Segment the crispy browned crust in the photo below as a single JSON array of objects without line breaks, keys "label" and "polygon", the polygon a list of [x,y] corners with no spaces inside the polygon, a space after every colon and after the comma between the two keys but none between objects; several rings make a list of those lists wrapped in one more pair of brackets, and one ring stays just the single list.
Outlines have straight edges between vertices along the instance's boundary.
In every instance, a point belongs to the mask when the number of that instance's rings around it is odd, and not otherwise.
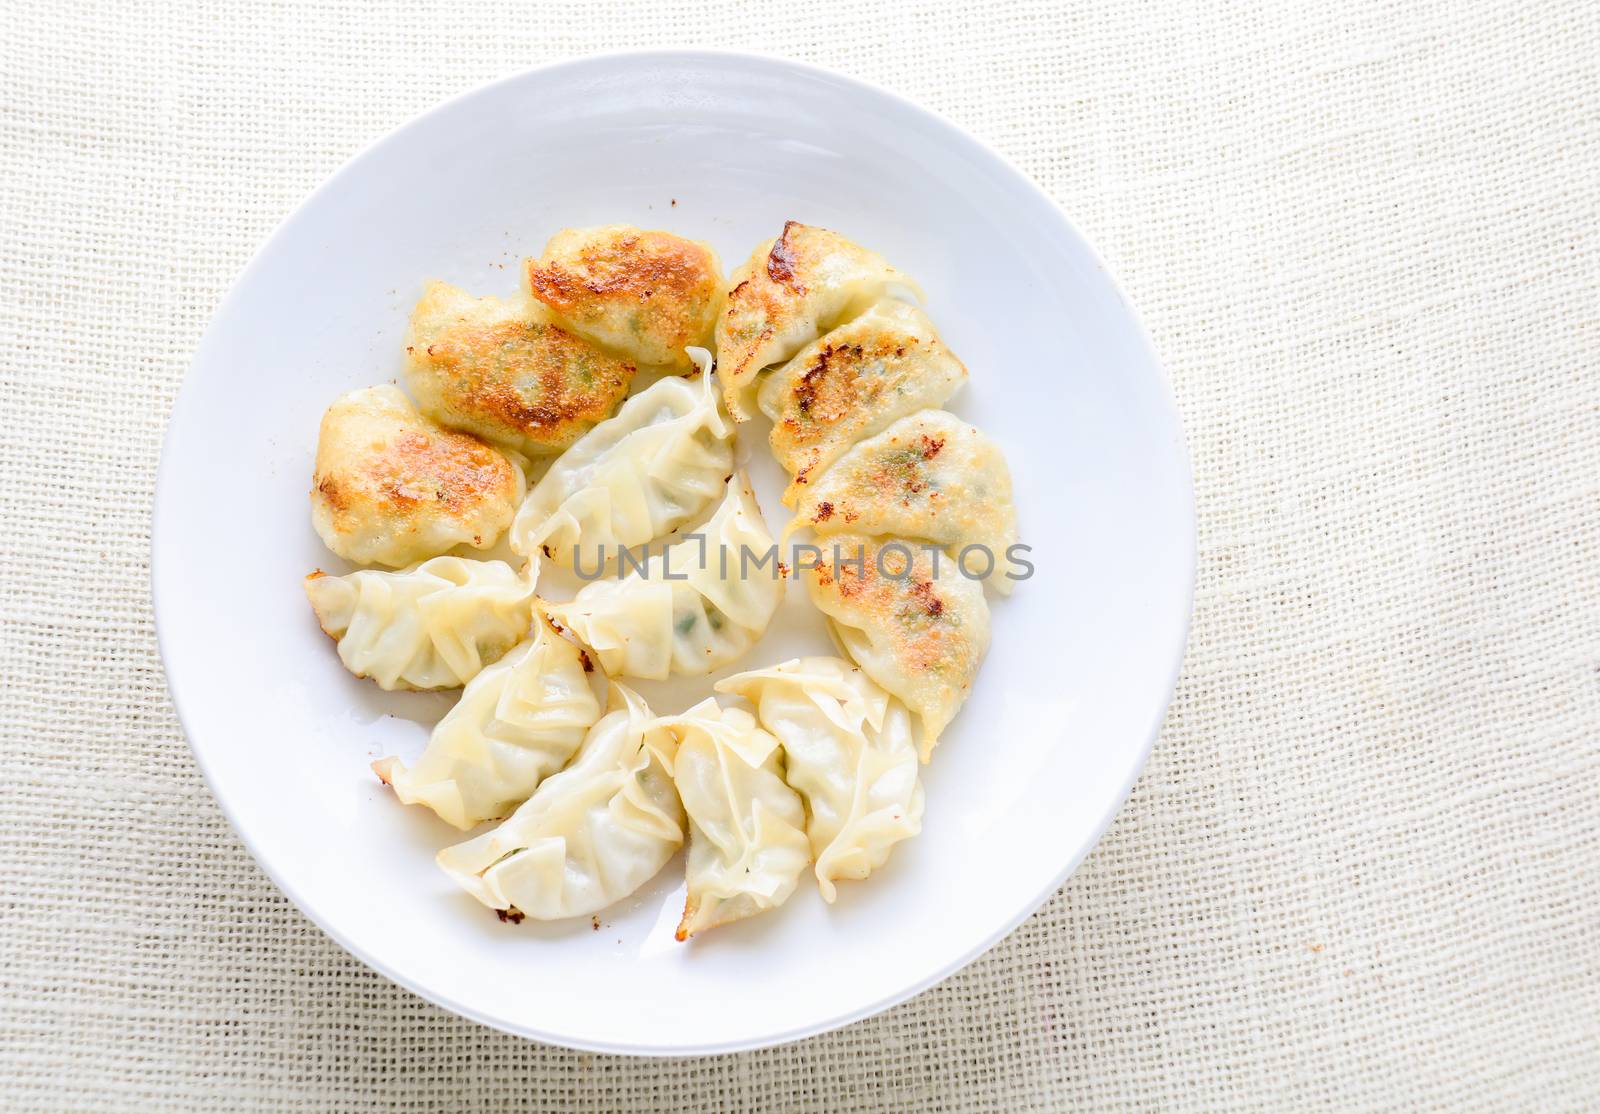
[{"label": "crispy browned crust", "polygon": [[666,232],[619,227],[580,231],[554,239],[540,258],[526,260],[524,278],[530,294],[578,329],[618,329],[625,320],[642,344],[660,351],[660,358],[676,366],[689,366],[683,347],[708,344],[722,281],[718,259],[707,246]]},{"label": "crispy browned crust", "polygon": [[774,283],[788,287],[796,294],[804,294],[805,286],[797,281],[795,269],[797,261],[795,245],[791,238],[796,229],[803,229],[804,226],[793,220],[786,220],[782,234],[774,242],[769,252],[766,267],[768,276]]},{"label": "crispy browned crust", "polygon": [[541,301],[563,315],[579,315],[595,299],[622,297],[641,300],[660,299],[666,302],[697,297],[715,277],[715,257],[704,245],[662,232],[631,230],[612,237],[588,241],[568,258],[527,260],[527,276],[530,289]]},{"label": "crispy browned crust", "polygon": [[674,934],[675,941],[684,942],[688,940],[692,934],[688,928],[699,907],[699,902],[692,895],[686,899],[683,915]]},{"label": "crispy browned crust", "polygon": [[[877,468],[858,478],[862,486],[844,494],[842,509],[829,500],[820,500],[809,513],[808,522],[814,526],[823,526],[838,513],[847,524],[861,517],[851,504],[859,505],[859,499],[875,498],[886,504],[900,502],[908,506],[927,489],[928,480],[923,465],[935,459],[944,448],[946,441],[923,433],[877,462]],[[938,490],[927,493],[930,514],[937,515],[940,502]],[[900,446],[899,438],[892,438],[890,444]],[[808,482],[803,477],[796,482]]]},{"label": "crispy browned crust", "polygon": [[767,255],[764,282],[759,271],[754,271],[730,290],[717,332],[718,373],[725,389],[759,370],[750,363],[774,335],[777,327],[793,313],[793,300],[804,291],[804,287],[790,288],[796,257],[787,238],[795,222],[790,221],[785,224],[784,237],[774,242]]},{"label": "crispy browned crust", "polygon": [[426,432],[419,429],[406,433],[366,459],[358,469],[337,474],[319,472],[314,478],[315,488],[335,512],[335,528],[348,533],[349,524],[341,522],[341,513],[357,505],[380,506],[384,513],[404,517],[426,506],[440,507],[453,517],[464,516],[488,499],[503,498],[515,486],[514,464],[475,438],[445,430]]},{"label": "crispy browned crust", "polygon": [[[848,602],[860,612],[857,621],[870,623],[873,630],[892,641],[895,658],[911,673],[940,670],[953,660],[962,661],[970,657],[970,649],[957,627],[952,627],[946,616],[948,608],[943,592],[932,576],[927,554],[911,546],[914,557],[910,576],[902,580],[880,575],[877,568],[877,545],[855,536],[842,536],[835,539],[845,560],[836,571],[828,561],[812,572],[819,587]],[[893,549],[883,559],[892,572],[904,570],[903,555]],[[859,549],[864,555],[864,568],[857,568],[854,561]]]},{"label": "crispy browned crust", "polygon": [[407,353],[441,377],[439,385],[443,403],[459,415],[553,448],[564,447],[594,424],[608,416],[617,399],[624,394],[636,371],[633,365],[605,353],[559,326],[536,322],[501,322],[487,328],[459,327],[421,348],[410,346]]},{"label": "crispy browned crust", "polygon": [[[792,399],[794,405],[776,425],[770,439],[779,454],[816,443],[826,430],[853,414],[883,388],[885,376],[863,376],[864,369],[886,361],[915,361],[921,341],[897,331],[886,331],[861,343],[822,346],[795,386]],[[816,460],[795,468],[794,484],[806,484]]]}]

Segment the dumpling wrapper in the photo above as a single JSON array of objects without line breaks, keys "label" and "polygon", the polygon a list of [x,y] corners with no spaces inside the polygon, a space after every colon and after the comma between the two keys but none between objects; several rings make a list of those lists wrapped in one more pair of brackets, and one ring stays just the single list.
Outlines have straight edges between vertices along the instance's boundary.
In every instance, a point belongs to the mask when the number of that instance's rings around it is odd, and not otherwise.
[{"label": "dumpling wrapper", "polygon": [[828,618],[829,631],[842,652],[888,692],[900,698],[920,721],[919,755],[926,763],[941,733],[967,698],[990,639],[990,615],[980,582],[964,577],[951,557],[913,542],[842,534],[820,541],[824,554],[820,564],[803,571],[810,599]]},{"label": "dumpling wrapper", "polygon": [[731,288],[716,330],[718,371],[728,411],[738,423],[753,417],[749,403],[758,372],[786,360],[823,333],[864,310],[893,285],[916,290],[915,283],[876,254],[831,231],[790,220],[778,239],[762,245],[730,276]]},{"label": "dumpling wrapper", "polygon": [[920,410],[941,406],[959,390],[967,378],[966,368],[947,348],[923,311],[907,303],[887,298],[809,345],[764,380],[757,395],[760,408],[774,423],[769,440],[776,459],[793,478],[783,496],[784,505],[793,507],[806,485],[856,442],[880,432],[896,421]]},{"label": "dumpling wrapper", "polygon": [[637,363],[677,373],[689,372],[693,366],[685,348],[711,346],[715,323],[725,296],[720,261],[711,246],[666,232],[621,225],[562,230],[549,240],[540,258],[525,260],[523,275],[526,290],[570,330]]},{"label": "dumpling wrapper", "polygon": [[836,657],[809,657],[730,677],[715,686],[717,691],[742,696],[754,703],[761,726],[780,740],[785,752],[785,781],[802,795],[807,805],[807,833],[815,861],[814,872],[824,899],[831,903],[837,898],[836,879],[863,880],[886,862],[894,845],[920,833],[924,799],[910,714],[899,700],[890,696],[859,669]]},{"label": "dumpling wrapper", "polygon": [[621,578],[597,580],[584,586],[569,604],[546,604],[547,613],[594,651],[606,674],[663,680],[672,675],[697,677],[738,659],[764,634],[782,598],[784,587],[773,558],[760,568],[756,564],[770,556],[774,544],[743,473],[729,482],[724,501],[707,523]]},{"label": "dumpling wrapper", "polygon": [[521,574],[502,561],[477,561],[444,555],[395,573],[364,569],[342,576],[314,573],[305,578],[305,590],[324,632],[336,639],[339,658],[355,676],[371,678],[384,689],[434,689],[460,687],[523,640],[531,624],[537,563],[531,560]]},{"label": "dumpling wrapper", "polygon": [[569,767],[545,779],[526,802],[492,831],[440,851],[436,860],[449,876],[481,903],[516,920],[521,915],[549,921],[592,914],[630,895],[661,870],[684,840],[684,811],[672,780],[676,736],[659,728],[643,699],[625,687],[613,682],[607,712],[588,733]]},{"label": "dumpling wrapper", "polygon": [[[721,497],[732,471],[732,427],[721,410],[710,373],[706,370],[697,379],[665,378],[629,399],[615,416],[595,426],[555,462],[527,496],[514,519],[509,535],[512,549],[527,556],[541,549],[563,566],[597,571],[616,559],[621,549],[645,544],[680,527]],[[709,369],[710,354],[696,348],[693,354]]]},{"label": "dumpling wrapper", "polygon": [[373,769],[403,803],[425,805],[445,821],[465,831],[487,820],[503,818],[530,796],[541,782],[564,766],[603,712],[589,682],[586,661],[580,649],[563,638],[536,612],[531,636],[468,682],[457,704],[437,723],[421,756],[410,768],[393,756],[373,762]]},{"label": "dumpling wrapper", "polygon": [[675,935],[680,942],[706,929],[744,919],[781,905],[794,892],[800,875],[810,863],[810,846],[804,831],[804,806],[800,797],[783,779],[781,744],[742,709],[723,708],[709,698],[679,716],[660,719],[663,728],[678,737],[674,779],[690,824],[690,841],[686,864],[687,896],[684,914]]},{"label": "dumpling wrapper", "polygon": [[1007,553],[1018,537],[1009,468],[999,447],[979,430],[943,410],[925,410],[897,421],[881,433],[856,444],[804,487],[795,507],[796,516],[785,534],[807,525],[820,537],[849,533],[917,539],[946,547],[971,575],[981,575],[1002,594],[1012,590]]},{"label": "dumpling wrapper", "polygon": [[472,295],[445,282],[431,281],[413,312],[406,340],[405,382],[424,412],[440,422],[536,457],[560,452],[612,411],[627,392],[637,368],[555,323],[546,307],[524,294],[509,298]]},{"label": "dumpling wrapper", "polygon": [[321,422],[310,501],[314,528],[331,551],[349,562],[401,568],[441,554],[460,544],[486,550],[500,539],[525,495],[525,480],[520,467],[477,438],[443,428],[422,415],[396,386],[384,385],[349,392],[330,405]]}]

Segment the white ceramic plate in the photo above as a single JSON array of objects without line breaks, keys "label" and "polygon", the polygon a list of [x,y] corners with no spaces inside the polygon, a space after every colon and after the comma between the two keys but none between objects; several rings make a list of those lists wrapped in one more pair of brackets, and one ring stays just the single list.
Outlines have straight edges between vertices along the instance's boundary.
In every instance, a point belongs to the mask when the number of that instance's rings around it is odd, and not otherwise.
[{"label": "white ceramic plate", "polygon": [[[187,736],[218,800],[263,868],[314,922],[368,964],[434,1002],[510,1032],[581,1049],[651,1054],[709,1053],[781,1043],[868,1016],[945,978],[999,940],[1055,891],[1108,825],[1145,760],[1175,680],[1190,609],[1194,549],[1190,480],[1171,394],[1134,315],[1094,254],[1045,195],[985,146],[923,109],[851,79],[790,63],[740,55],[669,52],[598,57],[534,71],[463,96],[412,122],[351,162],[295,212],[250,264],[207,332],[172,417],[157,494],[153,575],[161,649]],[[620,221],[710,240],[730,269],[789,218],[831,227],[878,250],[925,285],[930,313],[972,377],[951,408],[998,439],[1014,471],[1021,527],[1038,573],[994,607],[993,646],[970,699],[925,770],[925,829],[867,883],[845,883],[833,908],[805,883],[782,910],[678,945],[671,936],[682,906],[681,858],[640,894],[591,923],[506,925],[452,886],[432,857],[458,835],[422,809],[400,807],[367,768],[380,755],[415,757],[449,697],[386,694],[344,672],[312,617],[300,581],[311,568],[339,569],[310,528],[306,496],[320,414],[338,392],[397,377],[405,318],[425,278],[440,277],[482,293],[514,290],[517,260],[561,227]],[[829,647],[795,586],[768,637],[726,674]],[[785,519],[761,424],[740,436],[774,533]],[[641,687],[660,711],[677,710],[710,688],[695,683]]]}]

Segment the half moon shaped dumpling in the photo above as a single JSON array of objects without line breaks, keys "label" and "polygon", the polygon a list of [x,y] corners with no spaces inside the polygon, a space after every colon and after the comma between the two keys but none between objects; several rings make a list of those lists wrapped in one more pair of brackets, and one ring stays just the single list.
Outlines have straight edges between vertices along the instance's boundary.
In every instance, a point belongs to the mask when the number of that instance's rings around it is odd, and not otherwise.
[{"label": "half moon shaped dumpling", "polygon": [[612,412],[635,376],[635,367],[552,322],[546,308],[525,295],[510,298],[476,297],[445,282],[431,281],[414,309],[406,342],[405,382],[425,412],[442,423],[537,457],[559,452]]},{"label": "half moon shaped dumpling", "polygon": [[967,378],[966,368],[946,347],[926,315],[913,305],[891,299],[880,301],[858,317],[824,335],[766,378],[758,394],[759,407],[774,423],[769,442],[777,461],[794,477],[783,497],[784,505],[793,506],[803,487],[857,441],[882,431],[898,419],[922,409],[940,406],[957,392]]},{"label": "half moon shaped dumpling", "polygon": [[530,796],[544,778],[562,769],[601,714],[580,649],[560,637],[544,618],[535,614],[532,636],[468,682],[458,703],[437,723],[419,760],[409,768],[392,756],[372,764],[377,775],[393,788],[401,803],[425,805],[447,822],[464,831],[486,820],[503,818]]},{"label": "half moon shaped dumpling", "polygon": [[811,857],[805,830],[802,798],[783,780],[782,750],[776,737],[761,729],[751,714],[738,708],[723,708],[709,698],[679,716],[661,719],[662,728],[678,737],[674,779],[689,821],[690,841],[686,864],[687,900],[675,937],[681,941],[706,929],[744,919],[782,904],[793,892]]},{"label": "half moon shaped dumpling", "polygon": [[331,551],[352,563],[402,567],[438,555],[458,545],[491,548],[510,524],[526,486],[519,466],[474,437],[442,428],[420,414],[397,387],[385,385],[348,392],[333,403],[322,419],[310,496],[314,528]]},{"label": "half moon shaped dumpling", "polygon": [[876,301],[891,284],[914,288],[915,283],[876,254],[831,231],[790,220],[777,239],[761,246],[730,277],[731,288],[716,330],[718,370],[728,410],[737,422],[753,416],[748,401],[759,371],[790,358],[805,345]]},{"label": "half moon shaped dumpling", "polygon": [[525,261],[524,278],[528,291],[571,330],[635,362],[678,373],[693,369],[685,347],[709,347],[725,290],[718,257],[711,246],[662,231],[644,230],[626,224],[563,230],[549,240],[541,257]]},{"label": "half moon shaped dumpling", "polygon": [[977,429],[943,410],[925,410],[897,421],[881,433],[858,443],[802,489],[790,529],[808,525],[819,537],[850,533],[918,539],[947,547],[969,575],[983,576],[1002,593],[1010,593],[1007,552],[1016,540],[1016,518],[1009,471],[999,446]]},{"label": "half moon shaped dumpling", "polygon": [[569,767],[545,779],[531,797],[500,825],[482,835],[438,852],[437,861],[448,875],[485,906],[505,913],[549,920],[592,914],[633,893],[667,863],[684,840],[684,811],[673,782],[674,735],[658,728],[644,700],[630,690],[613,682],[607,714],[590,730]]},{"label": "half moon shaped dumpling", "polygon": [[345,666],[358,677],[369,677],[386,690],[459,688],[521,641],[530,627],[537,567],[532,561],[521,575],[502,561],[477,561],[443,555],[397,573],[363,569],[340,577],[316,572],[305,578],[305,590],[323,631],[337,640],[338,653]]},{"label": "half moon shaped dumpling", "polygon": [[[645,544],[680,527],[722,495],[732,468],[732,427],[723,416],[709,371],[696,379],[664,378],[628,400],[615,416],[599,424],[557,459],[524,501],[512,524],[509,541],[515,551],[528,556],[541,548],[559,564],[597,570],[616,558],[620,549]],[[709,353],[696,349],[699,358],[709,365]]]},{"label": "half moon shaped dumpling", "polygon": [[742,472],[729,483],[724,501],[709,521],[622,578],[596,580],[582,588],[570,603],[545,605],[548,614],[593,649],[606,673],[664,681],[669,675],[700,676],[740,658],[764,633],[783,595],[772,539]]},{"label": "half moon shaped dumpling", "polygon": [[815,859],[815,874],[824,899],[831,903],[836,899],[835,878],[862,880],[886,861],[895,843],[920,833],[924,799],[910,716],[905,706],[850,663],[834,657],[808,657],[728,678],[715,686],[717,691],[743,696],[755,705],[761,726],[779,739],[785,750],[785,780],[807,801],[807,833]]},{"label": "half moon shaped dumpling", "polygon": [[990,614],[980,583],[963,577],[951,557],[913,542],[840,534],[823,540],[823,563],[804,571],[810,599],[829,619],[829,631],[843,652],[884,689],[901,699],[920,720],[919,754],[926,763],[942,731],[964,703],[990,641]]}]

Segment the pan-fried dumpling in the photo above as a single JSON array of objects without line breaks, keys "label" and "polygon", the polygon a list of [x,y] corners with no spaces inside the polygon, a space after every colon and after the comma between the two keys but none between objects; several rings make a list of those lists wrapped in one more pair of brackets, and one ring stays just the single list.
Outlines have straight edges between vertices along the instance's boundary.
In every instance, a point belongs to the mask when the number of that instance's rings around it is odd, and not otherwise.
[{"label": "pan-fried dumpling", "polygon": [[979,582],[963,576],[950,556],[912,543],[841,534],[823,541],[824,557],[820,566],[804,570],[811,601],[829,618],[829,631],[845,654],[886,690],[900,698],[921,721],[920,756],[926,762],[942,731],[965,701],[990,639],[989,611]]},{"label": "pan-fried dumpling", "polygon": [[662,680],[671,675],[693,676],[705,674],[741,657],[764,633],[782,597],[784,584],[770,555],[774,544],[742,472],[730,482],[723,502],[707,524],[646,561],[643,568],[618,579],[597,580],[583,587],[569,604],[545,604],[547,612],[594,651],[607,674]]},{"label": "pan-fried dumpling", "polygon": [[[732,469],[731,427],[720,409],[709,371],[697,379],[665,378],[629,399],[615,416],[599,424],[562,455],[527,496],[510,529],[511,546],[525,556],[541,548],[558,563],[595,572],[617,557],[619,549],[644,544],[683,525],[721,496]],[[709,354],[697,349],[698,357],[709,367]]]},{"label": "pan-fried dumpling", "polygon": [[581,650],[555,633],[547,621],[536,615],[532,635],[468,682],[459,701],[435,727],[419,760],[410,768],[393,756],[374,763],[373,768],[403,803],[427,805],[444,821],[465,830],[486,820],[503,818],[530,796],[543,779],[564,767],[602,711],[589,683]]},{"label": "pan-fried dumpling", "polygon": [[337,641],[338,654],[347,668],[358,677],[369,677],[385,689],[431,689],[460,687],[522,640],[530,627],[537,567],[532,561],[522,575],[502,561],[477,561],[443,555],[398,572],[362,570],[338,577],[316,572],[305,579],[305,590],[323,630]]},{"label": "pan-fried dumpling", "polygon": [[739,708],[722,708],[709,698],[681,715],[658,721],[679,740],[675,761],[675,783],[689,820],[690,841],[686,864],[687,902],[676,936],[681,941],[700,931],[749,917],[782,904],[791,895],[810,860],[810,847],[804,832],[804,807],[800,796],[783,781],[782,750],[776,738],[758,726],[753,716]]},{"label": "pan-fried dumpling", "polygon": [[835,879],[863,879],[886,861],[894,844],[919,833],[924,802],[910,716],[904,705],[847,662],[833,657],[809,657],[730,677],[716,685],[717,691],[744,696],[756,706],[760,724],[780,740],[785,752],[785,779],[807,801],[807,833],[815,860],[815,875],[823,896],[830,904],[836,897]]},{"label": "pan-fried dumpling", "polygon": [[684,812],[673,783],[674,734],[658,728],[642,698],[624,687],[613,683],[608,712],[589,732],[569,767],[545,779],[531,797],[500,825],[478,837],[440,851],[436,859],[445,872],[480,902],[503,913],[549,920],[592,914],[633,893],[664,866],[684,840]]},{"label": "pan-fried dumpling", "polygon": [[[897,421],[881,433],[858,443],[804,487],[795,507],[796,517],[791,527],[808,526],[819,536],[850,533],[918,539],[944,546],[961,561],[968,575],[984,577],[1002,593],[1010,593],[1007,552],[1016,540],[1016,519],[1009,471],[1000,448],[979,430],[943,410],[925,410]],[[961,553],[969,546],[978,548],[966,556]]]},{"label": "pan-fried dumpling", "polygon": [[510,298],[476,297],[445,282],[430,281],[412,316],[406,342],[405,380],[424,412],[444,424],[536,456],[557,453],[606,416],[625,395],[637,369],[551,321],[549,311],[525,294]]},{"label": "pan-fried dumpling", "polygon": [[779,238],[761,246],[730,277],[731,288],[716,331],[719,376],[729,412],[740,423],[752,416],[748,398],[760,370],[788,359],[823,333],[865,309],[892,285],[914,288],[914,283],[878,255],[829,230],[787,221]]},{"label": "pan-fried dumpling", "polygon": [[525,261],[524,277],[528,290],[569,329],[638,363],[681,373],[692,369],[685,347],[709,347],[718,311],[724,296],[721,268],[715,251],[708,245],[662,231],[644,230],[624,224],[563,230],[549,240],[540,258]]},{"label": "pan-fried dumpling", "polygon": [[520,467],[474,437],[446,430],[421,415],[397,387],[386,385],[353,391],[338,398],[322,419],[310,497],[314,528],[332,552],[353,563],[403,567],[463,544],[483,549],[494,545],[510,522],[525,493],[525,481]]},{"label": "pan-fried dumpling", "polygon": [[922,310],[901,301],[885,300],[811,344],[766,379],[758,394],[759,407],[774,423],[769,440],[776,459],[794,477],[782,500],[791,507],[803,487],[859,439],[877,434],[898,419],[922,409],[941,406],[966,382],[967,370],[944,344]]}]

